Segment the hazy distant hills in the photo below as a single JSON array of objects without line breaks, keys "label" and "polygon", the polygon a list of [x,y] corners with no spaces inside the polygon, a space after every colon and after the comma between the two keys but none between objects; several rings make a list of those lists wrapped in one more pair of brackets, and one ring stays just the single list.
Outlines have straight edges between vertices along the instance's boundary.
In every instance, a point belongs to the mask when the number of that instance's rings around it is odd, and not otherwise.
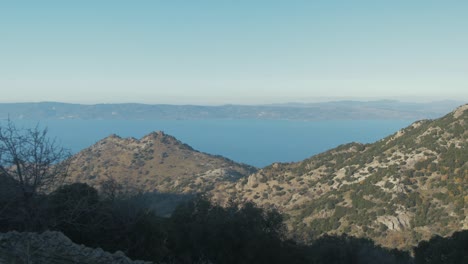
[{"label": "hazy distant hills", "polygon": [[388,100],[366,102],[352,101],[344,101],[317,103],[297,103],[266,105],[233,105],[211,106],[183,105],[168,105],[158,104],[154,105],[140,104],[106,104],[86,105],[49,102],[37,103],[0,103],[0,119],[10,118],[15,119],[118,119],[126,120],[177,119],[239,119],[306,120],[349,119],[409,119],[413,120],[440,117],[462,103],[454,101],[442,101],[427,103],[411,103]]},{"label": "hazy distant hills", "polygon": [[98,187],[111,178],[125,186],[132,186],[147,191],[171,192],[181,194],[202,192],[207,194],[214,200],[222,204],[232,200],[241,202],[250,200],[263,207],[275,207],[285,214],[292,237],[306,241],[326,233],[337,234],[344,233],[372,238],[379,243],[391,247],[407,248],[435,234],[448,235],[457,230],[468,229],[467,208],[468,196],[468,105],[464,105],[439,119],[418,121],[388,137],[371,144],[349,143],[302,161],[293,163],[276,163],[260,170],[219,157],[199,152],[182,143],[173,137],[160,132],[150,134],[140,139],[123,138],[113,135],[80,152],[72,158],[71,175],[70,181],[86,182]]},{"label": "hazy distant hills", "polygon": [[215,199],[222,202],[232,199],[240,201],[250,200],[264,207],[275,207],[288,215],[288,223],[294,235],[301,240],[307,240],[325,233],[344,233],[369,237],[382,244],[391,247],[408,247],[423,239],[429,239],[433,234],[448,235],[455,231],[468,228],[468,105],[464,105],[440,119],[419,121],[386,138],[372,144],[349,143],[297,163],[274,164],[236,182],[218,186],[212,193]]}]

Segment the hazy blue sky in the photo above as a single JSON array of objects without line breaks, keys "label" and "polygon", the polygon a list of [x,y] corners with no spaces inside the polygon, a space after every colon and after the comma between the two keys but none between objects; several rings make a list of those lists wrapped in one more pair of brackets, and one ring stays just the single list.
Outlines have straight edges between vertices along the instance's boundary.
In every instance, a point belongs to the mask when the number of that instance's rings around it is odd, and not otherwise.
[{"label": "hazy blue sky", "polygon": [[430,0],[353,1],[273,0],[212,0],[120,1],[116,0],[38,1],[0,1],[0,101],[57,101],[91,103],[102,102],[189,103],[260,103],[307,100],[326,97],[410,97],[422,95],[432,98],[456,98],[468,101],[468,1]]}]

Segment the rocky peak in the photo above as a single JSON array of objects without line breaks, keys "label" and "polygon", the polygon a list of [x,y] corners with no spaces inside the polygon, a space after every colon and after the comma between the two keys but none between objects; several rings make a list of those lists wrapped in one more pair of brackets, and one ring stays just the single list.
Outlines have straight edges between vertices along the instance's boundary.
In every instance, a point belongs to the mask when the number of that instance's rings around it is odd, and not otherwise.
[{"label": "rocky peak", "polygon": [[119,135],[113,133],[113,134],[110,135],[106,138],[111,139],[122,139]]},{"label": "rocky peak", "polygon": [[162,131],[155,131],[146,135],[141,138],[141,141],[148,140],[152,140],[159,139],[169,136]]}]

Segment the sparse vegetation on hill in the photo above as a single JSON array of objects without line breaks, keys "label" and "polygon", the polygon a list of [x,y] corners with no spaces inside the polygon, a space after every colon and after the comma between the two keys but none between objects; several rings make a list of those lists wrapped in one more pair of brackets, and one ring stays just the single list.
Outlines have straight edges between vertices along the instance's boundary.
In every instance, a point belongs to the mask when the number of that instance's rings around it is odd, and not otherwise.
[{"label": "sparse vegetation on hill", "polygon": [[252,201],[265,208],[274,207],[288,215],[287,225],[295,238],[305,241],[316,238],[326,233],[333,234],[351,234],[356,236],[369,237],[386,246],[404,248],[408,249],[423,239],[429,239],[433,234],[448,235],[456,231],[468,228],[466,208],[468,184],[468,104],[439,119],[419,121],[393,135],[372,144],[349,143],[297,163],[273,164],[237,182],[219,185],[211,193],[214,199],[222,203],[230,198],[239,201]]},{"label": "sparse vegetation on hill", "polygon": [[220,156],[215,156],[200,152],[162,132],[154,132],[140,139],[128,138],[122,138],[112,135],[98,142],[94,145],[80,152],[71,159],[68,182],[84,182],[98,188],[102,185],[110,182],[114,182],[122,187],[127,188],[131,187],[139,191],[150,192],[154,191],[180,193],[191,193],[206,192],[222,181],[235,181],[256,171],[254,167],[236,163]]}]

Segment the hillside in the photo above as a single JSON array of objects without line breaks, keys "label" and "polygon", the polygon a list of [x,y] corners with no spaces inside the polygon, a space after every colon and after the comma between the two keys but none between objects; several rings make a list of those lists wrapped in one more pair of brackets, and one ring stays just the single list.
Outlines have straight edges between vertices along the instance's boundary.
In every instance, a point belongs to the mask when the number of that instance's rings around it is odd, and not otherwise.
[{"label": "hillside", "polygon": [[275,207],[287,215],[287,223],[294,237],[300,240],[308,241],[325,233],[337,234],[344,233],[372,238],[379,243],[391,247],[407,248],[435,234],[448,235],[455,231],[468,228],[466,205],[468,200],[468,105],[463,105],[451,113],[439,119],[416,122],[392,135],[372,144],[349,143],[297,163],[276,163],[238,181],[219,185],[211,193],[213,199],[222,203],[232,199],[239,201],[252,201],[264,207]]},{"label": "hillside", "polygon": [[235,181],[256,171],[254,167],[236,163],[220,156],[215,156],[196,151],[189,146],[162,132],[154,132],[140,139],[128,138],[121,138],[113,134],[73,156],[71,161],[69,182],[84,182],[99,188],[105,182],[111,180],[121,185],[125,188],[132,188],[143,191],[149,191],[184,193],[203,192],[213,188],[215,184],[224,181],[228,182]]}]

